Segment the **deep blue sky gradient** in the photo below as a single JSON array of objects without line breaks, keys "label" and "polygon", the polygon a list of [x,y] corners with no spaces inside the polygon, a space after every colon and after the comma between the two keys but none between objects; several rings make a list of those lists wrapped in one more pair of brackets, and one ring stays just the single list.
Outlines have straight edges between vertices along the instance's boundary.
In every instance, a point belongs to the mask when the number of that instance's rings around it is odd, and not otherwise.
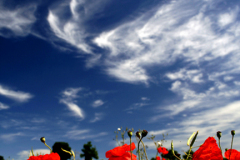
[{"label": "deep blue sky gradient", "polygon": [[[199,130],[196,146],[200,145],[209,137],[216,136],[217,131],[222,131],[221,146],[223,150],[231,147],[231,130],[235,130],[236,134],[234,138],[233,148],[238,150],[240,146],[239,141],[240,85],[240,46],[240,3],[236,0],[178,0],[160,1],[152,0],[148,1],[140,0],[109,0],[89,1],[79,0],[29,1],[5,0],[0,2],[0,137],[1,141],[0,153],[6,160],[8,156],[17,160],[27,160],[31,146],[35,152],[49,153],[49,149],[40,142],[40,138],[44,136],[48,145],[52,147],[55,142],[68,142],[73,151],[77,151],[75,159],[84,159],[79,157],[84,144],[91,141],[98,151],[99,159],[106,159],[105,153],[117,146],[114,131],[121,127],[134,128],[134,133],[140,129],[149,131],[148,138],[153,134],[156,142],[162,139],[162,134],[168,134],[163,146],[170,149],[171,139],[174,143],[174,149],[183,155],[182,150],[188,151],[187,140],[192,133]],[[145,138],[144,143],[148,146],[147,153],[149,159],[156,156],[156,149],[153,142]],[[129,144],[129,138],[125,132],[125,143]],[[132,141],[137,144],[135,136]],[[119,140],[123,140],[119,132]]]}]

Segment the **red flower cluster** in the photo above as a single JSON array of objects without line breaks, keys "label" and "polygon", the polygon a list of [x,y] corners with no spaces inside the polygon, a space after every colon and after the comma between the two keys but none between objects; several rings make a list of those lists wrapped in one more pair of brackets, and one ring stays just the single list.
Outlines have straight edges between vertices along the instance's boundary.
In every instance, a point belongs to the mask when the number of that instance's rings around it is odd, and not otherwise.
[{"label": "red flower cluster", "polygon": [[[193,153],[193,157],[192,160],[222,160],[223,158],[222,153],[219,147],[218,146],[216,141],[214,137],[210,137],[205,140],[205,142],[199,148],[196,152]],[[106,152],[106,158],[109,158],[109,160],[131,160],[131,153],[126,151],[130,151],[130,145],[125,144],[122,146],[116,147],[113,149]],[[230,160],[240,160],[240,152],[234,149],[230,149],[226,151],[224,155],[226,158]],[[157,150],[159,151],[157,152],[164,154],[168,154],[168,150],[165,148],[160,146]],[[27,160],[60,160],[60,158],[59,155],[57,155],[59,158],[53,159],[31,159],[31,157],[35,157],[36,156],[32,156]],[[137,160],[137,156],[133,154],[132,155],[132,160]],[[135,145],[132,141],[132,152],[136,147]],[[160,160],[160,156],[156,156],[156,160]],[[231,156],[230,159],[229,158],[231,152]],[[165,160],[164,158],[161,160]]]},{"label": "red flower cluster", "polygon": [[[224,155],[226,158],[230,160],[240,160],[240,152],[234,149],[230,149],[226,151]],[[230,159],[229,158],[231,152],[231,156]]]},{"label": "red flower cluster", "polygon": [[[203,145],[199,147],[199,148],[193,155],[193,159],[191,160],[218,160],[223,159],[223,157],[220,149],[217,144],[215,139],[212,137],[208,137],[210,138],[206,139]],[[234,149],[230,149],[226,151],[224,155],[226,158],[230,160],[240,160],[240,152]],[[230,159],[229,158],[231,152],[231,156]]]},{"label": "red flower cluster", "polygon": [[30,156],[28,160],[60,160],[60,155],[59,157],[58,153],[54,153],[54,152],[50,154],[41,155],[37,156]]},{"label": "red flower cluster", "polygon": [[165,148],[160,146],[157,150],[159,151],[157,152],[164,154],[168,154],[168,150]]},{"label": "red flower cluster", "polygon": [[[157,150],[159,151],[157,152],[164,154],[168,154],[168,150],[164,147],[162,147],[160,146]],[[157,155],[156,160],[160,160],[160,157],[158,156]],[[166,160],[164,158],[161,160]]]},{"label": "red flower cluster", "polygon": [[[156,156],[156,160],[160,160],[160,157],[158,156]],[[162,160],[166,160],[164,157]]]},{"label": "red flower cluster", "polygon": [[[107,159],[108,157],[109,159],[110,160],[131,160],[131,153],[126,151],[130,151],[130,145],[124,144],[123,146],[115,147],[114,149],[107,151],[105,155]],[[131,150],[133,151],[136,147],[133,141],[131,145]],[[137,160],[137,156],[133,154],[132,155],[132,160]]]},{"label": "red flower cluster", "polygon": [[223,159],[223,158],[220,148],[218,146],[214,137],[210,137],[206,139],[203,145],[202,144],[196,152],[194,152],[192,160],[218,160]]}]

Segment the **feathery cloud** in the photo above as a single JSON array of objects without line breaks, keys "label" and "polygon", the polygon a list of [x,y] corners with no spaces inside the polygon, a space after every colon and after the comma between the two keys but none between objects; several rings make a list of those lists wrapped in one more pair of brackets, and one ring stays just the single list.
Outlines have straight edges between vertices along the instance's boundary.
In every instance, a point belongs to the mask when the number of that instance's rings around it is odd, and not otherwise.
[{"label": "feathery cloud", "polygon": [[[107,67],[105,71],[111,76],[115,77],[120,81],[131,83],[136,83],[140,82],[146,84],[154,78],[148,73],[148,68],[156,66],[170,66],[178,60],[181,59],[190,66],[200,67],[195,74],[195,70],[184,70],[177,75],[169,74],[167,76],[172,79],[181,78],[186,78],[190,80],[194,83],[199,83],[204,81],[202,79],[203,75],[202,70],[207,71],[207,67],[200,64],[211,62],[215,64],[218,59],[227,55],[231,57],[230,59],[223,61],[223,67],[219,68],[219,71],[229,68],[233,74],[238,72],[240,68],[236,61],[239,59],[238,53],[240,49],[239,45],[239,31],[235,29],[239,26],[239,21],[233,24],[233,18],[228,22],[221,20],[221,25],[217,18],[226,19],[222,14],[227,14],[229,13],[218,11],[213,14],[206,12],[213,6],[218,4],[209,1],[185,0],[183,1],[172,1],[159,7],[154,15],[150,17],[146,14],[134,20],[124,24],[107,32],[104,32],[94,39],[93,42],[97,45],[102,48],[108,49],[109,53],[104,61]],[[238,15],[239,11],[238,6],[233,6],[235,7],[234,11],[230,11],[230,17],[235,17]],[[229,28],[225,28],[223,25],[229,24]],[[219,27],[219,31],[212,27]]]},{"label": "feathery cloud", "polygon": [[104,104],[104,103],[100,98],[99,100],[95,100],[92,105],[95,109],[96,108]]},{"label": "feathery cloud", "polygon": [[86,28],[85,27],[84,22],[89,19],[95,14],[100,11],[101,11],[107,1],[107,0],[94,1],[92,0],[84,1],[86,0],[79,1],[75,0],[71,0],[69,3],[65,1],[61,3],[56,4],[52,7],[49,9],[49,13],[47,19],[48,22],[54,34],[59,38],[79,49],[85,53],[93,55],[94,57],[90,59],[91,63],[90,61],[87,66],[89,67],[98,59],[98,55],[97,57],[95,57],[91,47],[90,46],[85,40],[90,34],[86,32]]},{"label": "feathery cloud", "polygon": [[0,102],[0,110],[8,109],[10,107]]},{"label": "feathery cloud", "polygon": [[26,6],[16,7],[16,9],[9,9],[3,6],[3,3],[0,3],[0,22],[1,20],[0,27],[0,36],[2,36],[8,38],[12,36],[25,36],[31,33],[31,27],[36,20],[34,13],[36,9],[36,4],[31,4]]},{"label": "feathery cloud", "polygon": [[32,98],[34,96],[29,93],[27,93],[20,91],[15,91],[1,85],[0,86],[0,95],[4,96],[11,99],[21,102],[25,102]]},{"label": "feathery cloud", "polygon": [[70,110],[74,113],[75,116],[80,117],[83,119],[85,118],[85,114],[83,110],[77,105],[75,99],[78,97],[77,94],[81,89],[82,91],[82,88],[68,88],[62,92],[62,98],[60,99],[60,103],[62,103],[66,105],[69,109]]}]

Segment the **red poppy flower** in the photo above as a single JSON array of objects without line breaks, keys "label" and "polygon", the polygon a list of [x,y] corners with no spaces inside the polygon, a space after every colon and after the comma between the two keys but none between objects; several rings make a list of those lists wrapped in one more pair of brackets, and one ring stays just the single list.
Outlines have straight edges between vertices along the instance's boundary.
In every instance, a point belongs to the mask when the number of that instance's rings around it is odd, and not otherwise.
[{"label": "red poppy flower", "polygon": [[48,154],[36,156],[30,156],[28,160],[60,160],[60,155],[59,157],[58,153],[51,152],[53,153],[49,154]]},{"label": "red poppy flower", "polygon": [[161,147],[161,145],[157,150],[159,151],[157,152],[164,154],[168,154],[168,152],[166,148],[165,147]]},{"label": "red poppy flower", "polygon": [[[156,160],[160,160],[160,157],[158,156],[156,156]],[[164,160],[165,160],[165,158],[161,159]]]},{"label": "red poppy flower", "polygon": [[[107,151],[105,155],[107,159],[108,157],[109,159],[110,160],[131,160],[131,153],[126,151],[130,151],[130,145],[124,144],[123,146],[119,146],[114,148],[114,149]],[[133,143],[135,142],[132,142],[131,147],[132,151],[136,148],[135,144]],[[137,156],[133,154],[132,155],[132,160],[137,160]]]},{"label": "red poppy flower", "polygon": [[[231,160],[239,160],[240,158],[240,152],[234,149],[230,149],[226,151],[224,155],[227,159]],[[230,152],[231,153],[231,157],[230,154]],[[229,158],[230,155],[230,159]]]},{"label": "red poppy flower", "polygon": [[215,138],[211,137],[210,137],[206,139],[203,145],[202,144],[196,152],[194,152],[192,160],[218,160],[223,159],[223,157],[221,151],[216,142]]}]

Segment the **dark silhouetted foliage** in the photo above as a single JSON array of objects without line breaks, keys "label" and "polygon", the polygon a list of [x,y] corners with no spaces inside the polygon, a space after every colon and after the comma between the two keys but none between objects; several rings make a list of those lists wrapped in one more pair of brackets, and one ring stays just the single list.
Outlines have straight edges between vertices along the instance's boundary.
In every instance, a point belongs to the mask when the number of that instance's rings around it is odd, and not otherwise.
[{"label": "dark silhouetted foliage", "polygon": [[58,153],[60,157],[61,160],[66,160],[71,158],[71,155],[70,154],[65,152],[60,149],[63,148],[63,149],[68,151],[71,152],[71,147],[69,147],[69,144],[65,142],[55,142],[53,146],[52,145],[52,150],[54,153]]},{"label": "dark silhouetted foliage", "polygon": [[4,160],[4,157],[0,155],[0,160]]},{"label": "dark silhouetted foliage", "polygon": [[98,159],[99,157],[98,158],[98,153],[95,147],[94,148],[90,148],[92,147],[91,141],[90,141],[86,144],[84,144],[84,149],[82,149],[82,152],[85,154],[80,154],[81,159],[83,157],[85,157],[85,160],[92,160],[92,158]]},{"label": "dark silhouetted foliage", "polygon": [[[193,159],[191,158],[193,155],[194,151],[191,150],[189,157],[189,159]],[[187,159],[187,154],[186,156],[184,152],[183,158],[186,159]],[[186,152],[188,155],[189,151],[189,150],[187,150]],[[190,156],[191,156],[191,157],[190,158]]]},{"label": "dark silhouetted foliage", "polygon": [[[168,159],[167,158],[171,160],[179,160],[172,154],[172,150],[170,150],[172,149],[168,150],[168,154],[162,155],[164,154],[161,154],[162,158]],[[177,154],[179,154],[175,149],[174,151],[174,152],[177,157]],[[178,157],[181,158],[181,155]]]}]

